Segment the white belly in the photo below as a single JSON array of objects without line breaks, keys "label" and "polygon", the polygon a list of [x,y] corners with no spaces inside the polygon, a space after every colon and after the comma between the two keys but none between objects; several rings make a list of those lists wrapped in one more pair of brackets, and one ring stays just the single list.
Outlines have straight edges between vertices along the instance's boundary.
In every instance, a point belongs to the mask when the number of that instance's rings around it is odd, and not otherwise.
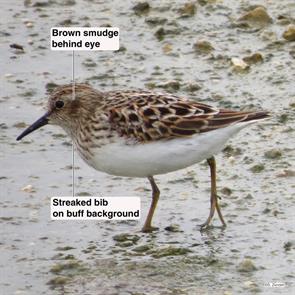
[{"label": "white belly", "polygon": [[146,144],[127,145],[124,139],[118,137],[117,141],[91,151],[95,156],[87,163],[98,170],[112,175],[134,177],[144,177],[163,174],[185,168],[201,161],[209,158],[222,150],[227,140],[243,128],[252,122],[238,124],[224,128],[204,133],[198,134],[188,138],[179,138],[154,142],[144,143]]}]

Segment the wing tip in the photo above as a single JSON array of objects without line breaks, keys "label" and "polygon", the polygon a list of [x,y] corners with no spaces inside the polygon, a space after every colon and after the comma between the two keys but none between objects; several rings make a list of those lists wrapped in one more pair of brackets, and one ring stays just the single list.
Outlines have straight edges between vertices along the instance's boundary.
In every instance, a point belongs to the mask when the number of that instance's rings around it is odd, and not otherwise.
[{"label": "wing tip", "polygon": [[270,117],[271,115],[269,111],[256,111],[258,112],[253,112],[248,115],[242,122],[247,122],[252,121],[265,119]]}]

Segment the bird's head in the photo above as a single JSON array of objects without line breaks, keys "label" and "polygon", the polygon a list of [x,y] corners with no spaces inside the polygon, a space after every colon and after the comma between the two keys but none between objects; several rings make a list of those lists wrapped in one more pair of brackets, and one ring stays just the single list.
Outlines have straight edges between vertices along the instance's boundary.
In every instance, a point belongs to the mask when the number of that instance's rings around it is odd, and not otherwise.
[{"label": "bird's head", "polygon": [[99,98],[101,95],[101,93],[97,91],[90,86],[86,84],[78,84],[72,85],[70,84],[57,87],[50,95],[48,100],[46,113],[21,133],[17,138],[17,140],[20,140],[27,135],[45,125],[50,124],[58,125],[65,129],[66,131],[70,129],[75,127],[74,123],[81,118],[83,113],[88,110],[89,111],[93,110],[93,102],[99,102]]}]

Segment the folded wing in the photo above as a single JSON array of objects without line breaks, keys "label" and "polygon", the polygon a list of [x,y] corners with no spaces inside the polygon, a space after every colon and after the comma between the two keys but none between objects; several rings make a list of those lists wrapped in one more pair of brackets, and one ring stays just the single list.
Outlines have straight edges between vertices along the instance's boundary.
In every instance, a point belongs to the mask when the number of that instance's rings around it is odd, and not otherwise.
[{"label": "folded wing", "polygon": [[[120,135],[128,138],[132,138],[140,142],[144,142],[181,137],[188,137],[198,133],[202,133],[226,127],[230,125],[238,123],[263,119],[269,116],[268,112],[261,111],[259,112],[242,112],[216,108],[208,105],[167,94],[162,94],[147,92],[120,92],[125,99],[128,97],[118,108],[110,107],[108,114],[113,129],[117,130]],[[116,92],[116,99],[120,99],[117,94]]]}]

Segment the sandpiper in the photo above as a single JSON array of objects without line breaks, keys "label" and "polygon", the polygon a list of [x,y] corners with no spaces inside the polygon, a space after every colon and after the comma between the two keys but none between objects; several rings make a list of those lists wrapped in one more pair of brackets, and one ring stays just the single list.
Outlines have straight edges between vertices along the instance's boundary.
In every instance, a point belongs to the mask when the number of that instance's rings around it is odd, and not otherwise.
[{"label": "sandpiper", "polygon": [[268,117],[270,113],[263,111],[236,111],[225,109],[221,109],[171,94],[146,91],[136,91],[130,90],[102,92],[98,91],[86,84],[58,86],[51,94],[48,99],[47,112],[17,137],[18,141],[33,131],[47,124],[52,124],[61,126],[73,140],[79,154],[86,163],[95,169],[112,175],[132,177],[147,177],[152,187],[152,202],[142,230],[144,232],[149,232],[155,229],[152,225],[152,220],[160,194],[153,175],[159,175],[185,168],[206,159],[210,167],[211,181],[210,213],[206,221],[201,225],[201,229],[208,227],[216,210],[223,226],[226,225],[219,206],[216,185],[216,165],[214,155],[221,151],[227,141],[241,129],[257,121]]}]

